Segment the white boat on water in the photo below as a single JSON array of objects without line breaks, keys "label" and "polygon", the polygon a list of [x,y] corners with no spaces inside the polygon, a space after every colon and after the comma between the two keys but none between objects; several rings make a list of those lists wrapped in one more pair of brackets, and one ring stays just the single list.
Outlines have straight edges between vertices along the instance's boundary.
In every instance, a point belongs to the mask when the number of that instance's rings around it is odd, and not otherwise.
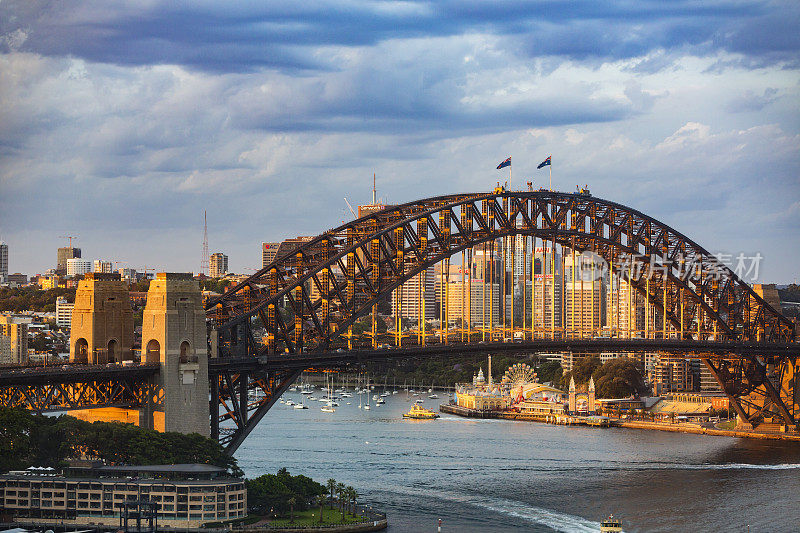
[{"label": "white boat on water", "polygon": [[294,406],[295,404],[296,403],[291,400],[288,400],[284,403],[288,406]]},{"label": "white boat on water", "polygon": [[304,389],[305,390],[300,391],[301,394],[305,395],[309,395],[313,394],[313,391]]},{"label": "white boat on water", "polygon": [[321,406],[321,411],[324,412],[332,413],[336,411],[335,410],[333,407],[329,406],[323,406],[322,408]]},{"label": "white boat on water", "polygon": [[378,400],[379,396],[377,395],[373,395],[372,398],[374,400]]},{"label": "white boat on water", "polygon": [[387,397],[391,394],[388,392],[384,392],[380,394],[380,397]]},{"label": "white boat on water", "polygon": [[366,405],[362,408],[365,410],[369,410],[372,408],[368,405]]},{"label": "white boat on water", "polygon": [[427,397],[430,399],[439,399],[438,395],[434,394],[432,394]]},{"label": "white boat on water", "polygon": [[392,393],[393,394],[397,394],[398,392],[397,390],[393,390]]},{"label": "white boat on water", "polygon": [[306,405],[302,404],[296,404],[292,407],[295,409],[308,409],[308,407]]},{"label": "white boat on water", "polygon": [[382,399],[382,398],[378,398],[380,399],[376,400],[376,405],[380,405],[385,404],[385,400]]}]

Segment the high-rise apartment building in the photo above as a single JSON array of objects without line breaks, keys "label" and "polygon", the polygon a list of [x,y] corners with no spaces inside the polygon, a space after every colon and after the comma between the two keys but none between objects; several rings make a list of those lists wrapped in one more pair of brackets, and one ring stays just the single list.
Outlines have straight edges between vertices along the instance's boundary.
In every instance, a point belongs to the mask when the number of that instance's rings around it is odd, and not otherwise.
[{"label": "high-rise apartment building", "polygon": [[0,343],[0,363],[5,364],[27,364],[28,360],[28,346],[27,323],[21,321],[10,315],[0,315],[0,336],[7,337],[6,341]]},{"label": "high-rise apartment building", "polygon": [[71,328],[71,322],[72,312],[74,308],[74,303],[68,303],[65,297],[58,297],[56,300],[56,323],[57,327],[67,329]]},{"label": "high-rise apartment building", "polygon": [[109,261],[98,260],[93,260],[92,272],[99,273],[113,273],[113,262]]},{"label": "high-rise apartment building", "polygon": [[122,268],[117,270],[120,275],[121,280],[128,284],[137,282],[137,272],[135,269],[127,268]]},{"label": "high-rise apartment building", "polygon": [[57,253],[57,263],[56,272],[62,275],[66,273],[67,265],[67,260],[75,258],[81,258],[81,249],[72,247],[59,247]]},{"label": "high-rise apartment building", "polygon": [[[484,285],[482,280],[474,280],[471,284],[467,278],[462,282],[460,277],[451,276],[451,280],[446,283],[447,291],[446,295],[439,294],[439,299],[445,298],[447,306],[447,321],[451,324],[461,324],[465,328],[469,323],[473,327],[482,327],[491,323],[500,324],[500,283],[488,284]],[[441,294],[441,286],[438,290]]]},{"label": "high-rise apartment building", "polygon": [[78,258],[72,258],[67,260],[66,271],[67,276],[83,275],[91,271],[92,266],[91,261]]},{"label": "high-rise apartment building", "polygon": [[8,264],[8,245],[4,242],[0,240],[0,282],[7,282],[8,280],[9,267]]},{"label": "high-rise apartment building", "polygon": [[392,292],[392,314],[396,317],[398,301],[400,305],[400,317],[416,321],[423,319],[427,321],[436,317],[435,277],[434,267],[431,266],[413,277]]},{"label": "high-rise apartment building", "polygon": [[645,327],[645,299],[638,291],[632,290],[630,285],[626,280],[616,276],[611,276],[607,286],[606,304],[606,326],[616,337],[630,337],[643,336]]},{"label": "high-rise apartment building", "polygon": [[217,252],[210,256],[209,270],[211,278],[222,278],[228,271],[228,256],[221,252]]}]

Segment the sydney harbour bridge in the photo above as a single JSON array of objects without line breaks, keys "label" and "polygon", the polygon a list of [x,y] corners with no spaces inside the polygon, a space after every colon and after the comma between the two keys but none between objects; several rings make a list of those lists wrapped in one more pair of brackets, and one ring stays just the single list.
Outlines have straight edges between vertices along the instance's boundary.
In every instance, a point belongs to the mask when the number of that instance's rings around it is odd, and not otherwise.
[{"label": "sydney harbour bridge", "polygon": [[[462,194],[435,197],[379,209],[301,243],[206,305],[209,353],[210,433],[233,453],[302,370],[343,368],[381,359],[493,353],[636,353],[649,352],[702,360],[729,399],[741,425],[753,428],[766,421],[776,421],[795,431],[800,430],[800,392],[795,379],[800,351],[795,325],[706,249],[678,231],[634,209],[586,194],[548,191],[509,191],[499,188],[490,193]],[[566,313],[573,313],[573,320],[535,320],[533,316],[555,311],[536,308],[554,284],[532,284],[532,291],[521,291],[523,315],[477,320],[469,309],[454,318],[443,304],[439,329],[428,332],[424,312],[414,331],[403,330],[400,323],[380,334],[376,325],[379,304],[429,267],[442,262],[441,277],[450,276],[449,263],[470,265],[473,251],[489,245],[488,254],[499,253],[493,243],[514,236],[526,248],[561,249],[560,257],[584,253],[601,260],[610,275],[630,286],[623,298],[638,298],[645,308],[643,325],[633,320],[610,336],[577,326],[575,300]],[[5,405],[20,405],[39,411],[105,405],[136,405],[160,393],[151,387],[160,365],[145,362],[127,369],[87,365],[78,370],[40,370],[0,372],[0,402]],[[481,288],[492,302],[496,288],[481,275]],[[393,315],[402,316],[403,297],[392,299]],[[535,276],[533,269],[522,268],[523,286]],[[357,321],[367,324],[367,331],[353,327]],[[473,294],[472,279],[468,274],[468,293]]]}]

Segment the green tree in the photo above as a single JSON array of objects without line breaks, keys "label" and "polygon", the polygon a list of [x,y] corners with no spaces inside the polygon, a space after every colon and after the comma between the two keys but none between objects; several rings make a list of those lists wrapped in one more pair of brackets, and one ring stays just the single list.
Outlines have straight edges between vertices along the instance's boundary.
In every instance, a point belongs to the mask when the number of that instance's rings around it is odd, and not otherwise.
[{"label": "green tree", "polygon": [[567,390],[570,382],[570,378],[574,378],[576,386],[582,386],[586,384],[597,368],[602,365],[599,356],[594,355],[583,357],[574,363],[572,371],[564,373],[561,380],[562,389]]},{"label": "green tree", "polygon": [[559,361],[545,361],[537,367],[537,372],[538,380],[543,383],[550,382],[557,384],[561,381],[563,371]]},{"label": "green tree", "polygon": [[330,500],[332,501],[334,497],[334,493],[336,489],[337,485],[337,483],[335,479],[331,478],[329,478],[326,485],[328,490],[330,491]]},{"label": "green tree", "polygon": [[293,523],[294,521],[293,512],[294,514],[294,507],[297,503],[297,499],[294,497],[290,497],[287,502],[290,508],[290,522]]},{"label": "green tree", "polygon": [[595,370],[592,376],[594,379],[597,398],[618,398],[642,394],[647,390],[644,381],[644,372],[640,361],[625,357],[610,360]]}]

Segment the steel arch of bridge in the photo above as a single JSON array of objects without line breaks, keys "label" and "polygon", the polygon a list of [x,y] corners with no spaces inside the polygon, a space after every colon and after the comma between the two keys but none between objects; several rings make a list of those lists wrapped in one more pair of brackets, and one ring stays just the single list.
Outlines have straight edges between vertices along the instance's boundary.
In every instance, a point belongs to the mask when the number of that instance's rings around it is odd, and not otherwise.
[{"label": "steel arch of bridge", "polygon": [[[248,278],[208,305],[208,315],[219,336],[220,355],[248,353],[262,355],[283,351],[325,349],[351,324],[370,310],[373,304],[424,269],[467,248],[509,235],[529,235],[581,252],[592,251],[605,259],[617,273],[659,309],[665,308],[668,322],[693,338],[723,340],[786,342],[794,340],[794,324],[763,300],[729,268],[701,246],[665,224],[626,206],[586,195],[547,191],[503,192],[484,194],[441,196],[400,205],[354,220],[308,241]],[[268,342],[263,345],[252,336],[251,319],[259,320],[267,332]],[[289,323],[276,310],[284,298],[295,319]],[[631,259],[622,269],[619,260],[623,253]],[[336,272],[344,274],[344,281],[336,280]],[[680,327],[700,323],[700,328]],[[320,296],[312,301],[312,292]]]},{"label": "steel arch of bridge", "polygon": [[[586,195],[544,191],[513,192],[498,190],[491,193],[440,196],[394,206],[333,228],[281,256],[207,305],[213,356],[238,359],[251,356],[266,362],[281,357],[282,353],[331,352],[354,321],[372,311],[376,303],[423,270],[466,249],[507,236],[526,235],[581,252],[592,251],[611,265],[614,274],[624,279],[650,302],[685,340],[751,343],[793,343],[796,327],[703,247],[665,224],[621,204]],[[732,353],[729,359],[702,359],[733,401],[742,419],[754,422],[773,412],[790,424],[795,424],[800,403],[793,381],[797,355],[762,358]],[[270,390],[257,375],[221,374],[212,390],[224,408],[219,420],[212,420],[212,432],[219,437],[219,421],[233,420],[238,428],[225,438],[235,447],[253,426],[252,419],[259,420],[293,378],[293,373],[268,378],[277,385]],[[262,390],[262,400],[247,402],[247,390]],[[654,332],[650,338],[667,338],[667,328]],[[742,396],[757,394],[757,400],[738,402]],[[257,340],[253,331],[265,330],[264,341]]]}]

